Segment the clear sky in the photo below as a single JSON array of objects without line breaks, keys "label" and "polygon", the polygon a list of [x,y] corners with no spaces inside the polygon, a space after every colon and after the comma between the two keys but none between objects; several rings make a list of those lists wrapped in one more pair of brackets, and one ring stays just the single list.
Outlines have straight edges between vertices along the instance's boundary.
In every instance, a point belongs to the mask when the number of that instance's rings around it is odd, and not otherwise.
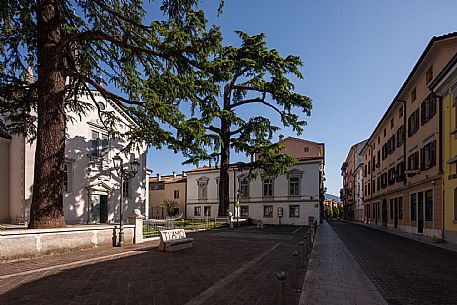
[{"label": "clear sky", "polygon": [[[456,15],[457,1],[453,0],[259,0],[226,0],[223,14],[217,18],[217,0],[205,0],[202,5],[211,23],[219,25],[224,35],[224,44],[238,45],[239,41],[233,31],[242,30],[250,34],[265,33],[268,47],[277,49],[282,56],[293,55],[300,56],[304,64],[301,70],[305,79],[295,81],[297,91],[312,98],[313,106],[311,116],[306,118],[308,125],[300,138],[326,143],[326,185],[329,193],[338,194],[342,183],[340,169],[350,147],[357,142],[368,138],[432,37],[457,31]],[[169,174],[174,170],[179,172],[193,167],[181,165],[183,157],[170,151],[150,149],[148,155],[148,166],[154,173]],[[274,113],[256,108],[243,110],[257,114],[261,111],[277,122]],[[290,130],[282,130],[279,134],[295,136]],[[243,156],[237,156],[232,161],[236,161]]]}]

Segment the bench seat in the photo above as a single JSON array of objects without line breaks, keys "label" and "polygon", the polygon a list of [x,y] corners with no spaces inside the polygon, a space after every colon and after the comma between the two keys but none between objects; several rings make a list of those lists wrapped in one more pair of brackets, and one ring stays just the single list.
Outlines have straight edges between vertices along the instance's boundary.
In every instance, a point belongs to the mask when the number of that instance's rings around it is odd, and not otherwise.
[{"label": "bench seat", "polygon": [[159,251],[172,252],[187,248],[191,248],[193,243],[193,238],[186,237],[184,229],[175,229],[173,230],[167,230],[161,231],[161,237],[159,247]]}]

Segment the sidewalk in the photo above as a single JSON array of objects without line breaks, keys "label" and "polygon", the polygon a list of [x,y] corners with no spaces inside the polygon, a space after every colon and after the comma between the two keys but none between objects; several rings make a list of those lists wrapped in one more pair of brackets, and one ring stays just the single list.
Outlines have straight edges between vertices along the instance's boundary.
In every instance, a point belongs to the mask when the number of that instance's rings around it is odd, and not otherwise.
[{"label": "sidewalk", "polygon": [[399,236],[410,239],[430,245],[434,246],[451,251],[457,252],[457,244],[450,243],[446,242],[438,242],[433,240],[433,238],[418,234],[411,233],[398,230],[400,229],[390,229],[386,227],[378,225],[372,224],[361,223],[361,222],[350,221],[350,223],[358,225],[363,226],[382,231]]},{"label": "sidewalk", "polygon": [[301,296],[300,297],[300,305],[364,305],[388,305],[347,249],[329,224],[325,221],[318,229],[312,253],[309,261]]}]

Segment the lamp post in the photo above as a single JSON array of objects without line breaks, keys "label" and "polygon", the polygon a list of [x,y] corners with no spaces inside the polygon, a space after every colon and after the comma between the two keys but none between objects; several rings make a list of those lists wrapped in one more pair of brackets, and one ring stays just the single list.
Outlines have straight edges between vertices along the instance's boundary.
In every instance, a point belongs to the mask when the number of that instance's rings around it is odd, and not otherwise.
[{"label": "lamp post", "polygon": [[240,208],[240,200],[241,190],[238,188],[236,196],[236,207],[235,212],[236,210],[237,225],[236,225],[238,228],[239,224]]},{"label": "lamp post", "polygon": [[114,167],[116,170],[120,179],[120,215],[119,236],[119,240],[117,246],[121,248],[124,242],[123,221],[123,184],[124,180],[129,180],[136,176],[140,164],[136,159],[130,162],[130,168],[124,168],[123,160],[117,152],[115,157],[113,157]]}]

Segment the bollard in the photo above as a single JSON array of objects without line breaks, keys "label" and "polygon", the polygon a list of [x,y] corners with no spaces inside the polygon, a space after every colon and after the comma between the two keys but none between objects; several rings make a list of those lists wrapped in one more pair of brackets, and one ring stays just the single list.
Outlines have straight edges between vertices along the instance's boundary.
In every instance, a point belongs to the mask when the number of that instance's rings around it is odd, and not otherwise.
[{"label": "bollard", "polygon": [[305,260],[304,253],[304,248],[305,246],[303,241],[299,242],[299,248],[300,250],[299,255],[300,253],[299,258],[299,266],[300,270],[304,270],[304,258]]},{"label": "bollard", "polygon": [[299,292],[298,285],[298,253],[295,249],[292,254],[293,258],[293,262],[292,279],[292,290],[295,292]]},{"label": "bollard", "polygon": [[286,285],[285,287],[286,281],[286,277],[287,279],[285,272],[279,272],[276,276],[279,281],[280,281],[279,296],[278,295],[279,300],[278,304],[281,305],[285,305]]},{"label": "bollard", "polygon": [[117,246],[117,233],[116,235],[117,226],[114,226],[113,230],[112,239],[112,243],[113,247]]}]

